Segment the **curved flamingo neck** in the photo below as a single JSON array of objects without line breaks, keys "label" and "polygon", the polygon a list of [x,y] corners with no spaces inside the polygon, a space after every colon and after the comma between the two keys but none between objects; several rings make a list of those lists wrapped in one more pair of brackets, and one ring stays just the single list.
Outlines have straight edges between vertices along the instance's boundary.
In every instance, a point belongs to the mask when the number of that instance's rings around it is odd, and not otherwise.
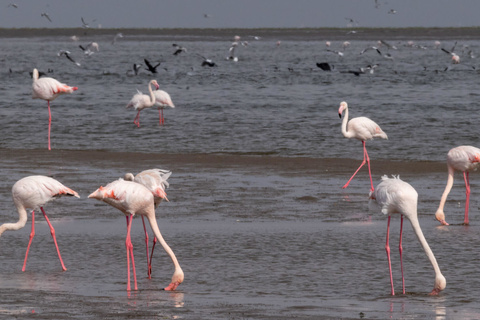
[{"label": "curved flamingo neck", "polygon": [[0,225],[0,235],[4,232],[8,230],[18,230],[24,227],[27,221],[27,213],[26,209],[22,206],[18,205],[17,208],[19,216],[19,220],[15,223],[7,223]]},{"label": "curved flamingo neck", "polygon": [[344,110],[344,116],[342,122],[342,128],[341,126],[342,134],[345,136],[343,137],[349,138],[353,137],[353,134],[351,132],[347,131],[347,127],[349,115],[348,107],[347,106]]},{"label": "curved flamingo neck", "polygon": [[439,206],[437,210],[437,214],[439,212],[443,213],[444,206],[447,198],[452,188],[454,180],[454,173],[455,169],[449,165],[448,168],[448,174],[447,183],[444,191],[441,198]]},{"label": "curved flamingo neck", "polygon": [[155,102],[155,96],[153,91],[152,89],[153,81],[152,79],[149,83],[148,87],[150,95],[150,106],[153,106]]}]

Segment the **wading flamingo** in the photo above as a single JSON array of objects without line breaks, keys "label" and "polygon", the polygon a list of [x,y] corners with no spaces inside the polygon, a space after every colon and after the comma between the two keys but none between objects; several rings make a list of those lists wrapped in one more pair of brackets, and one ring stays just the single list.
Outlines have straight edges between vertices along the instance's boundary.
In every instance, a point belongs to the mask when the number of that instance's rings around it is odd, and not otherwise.
[{"label": "wading flamingo", "polygon": [[[131,173],[126,173],[123,180],[129,181],[133,181],[141,184],[151,191],[154,197],[154,203],[156,209],[160,203],[163,199],[168,200],[165,189],[169,187],[167,180],[171,174],[171,171],[159,169],[149,169],[139,173],[135,176]],[[144,220],[144,216],[142,216],[142,221],[144,229],[145,234],[146,254],[147,258],[148,274],[148,278],[151,279],[151,267],[154,249],[157,239],[158,238],[154,237],[152,249],[149,259],[149,250],[148,246],[149,238],[148,233],[146,229]]]},{"label": "wading flamingo", "polygon": [[390,275],[391,289],[391,294],[394,295],[394,289],[390,255],[389,236],[390,220],[392,214],[401,214],[400,236],[399,247],[401,268],[403,292],[405,295],[405,284],[403,271],[402,248],[403,215],[409,220],[415,233],[434,269],[435,277],[434,288],[429,295],[438,295],[440,291],[444,290],[446,286],[446,280],[441,272],[434,255],[429,246],[422,232],[417,216],[417,205],[418,195],[415,189],[409,184],[403,181],[398,177],[390,178],[383,176],[381,182],[374,191],[370,192],[370,203],[376,203],[381,209],[382,213],[388,214],[387,232],[385,249],[386,249]]},{"label": "wading flamingo", "polygon": [[46,203],[61,196],[73,196],[80,198],[76,192],[52,178],[45,176],[28,176],[17,181],[12,188],[12,196],[19,215],[19,220],[15,223],[6,223],[0,226],[0,235],[7,230],[18,230],[24,227],[27,221],[27,213],[26,209],[32,209],[32,226],[29,241],[26,252],[22,271],[25,271],[29,251],[35,232],[35,225],[34,210],[40,209],[44,216],[50,229],[51,235],[54,241],[60,262],[63,270],[67,270],[63,263],[56,239],[55,231],[46,214],[43,207]]},{"label": "wading flamingo", "polygon": [[126,241],[127,263],[127,291],[131,291],[130,278],[130,258],[131,256],[134,281],[134,290],[137,290],[137,285],[134,258],[133,257],[133,246],[131,242],[131,228],[134,215],[138,214],[147,217],[153,232],[158,240],[172,260],[175,270],[170,284],[163,290],[174,290],[184,281],[184,274],[175,255],[162,236],[158,227],[155,214],[154,198],[152,192],[142,185],[135,182],[119,179],[103,187],[102,186],[88,196],[102,201],[122,211],[127,217],[127,232]]},{"label": "wading flamingo", "polygon": [[138,111],[136,116],[133,123],[140,127],[139,117],[140,113],[143,109],[152,107],[155,103],[155,96],[152,89],[152,84],[156,89],[160,88],[156,80],[151,80],[148,85],[149,95],[146,95],[137,90],[137,94],[134,95],[125,108],[133,108]]},{"label": "wading flamingo", "polygon": [[49,115],[48,132],[48,150],[51,150],[50,140],[51,122],[51,118],[50,101],[52,101],[62,94],[71,93],[74,91],[78,90],[78,87],[71,87],[65,84],[61,83],[55,79],[48,77],[39,78],[39,73],[36,67],[33,71],[32,76],[33,81],[32,88],[32,99],[42,99],[47,101]]},{"label": "wading flamingo", "polygon": [[469,179],[469,172],[477,170],[480,162],[480,149],[472,146],[460,146],[451,149],[447,155],[448,177],[446,186],[440,201],[439,206],[435,214],[435,218],[443,225],[449,225],[445,220],[444,205],[453,185],[455,171],[462,171],[464,176],[464,180],[466,188],[466,197],[464,221],[465,226],[469,224],[468,212],[469,210],[470,186]]},{"label": "wading flamingo", "polygon": [[155,100],[155,104],[158,108],[159,114],[159,125],[163,125],[165,121],[164,122],[163,109],[166,108],[175,108],[175,106],[172,101],[170,95],[166,92],[162,90],[156,90],[155,92],[154,90]]},{"label": "wading flamingo", "polygon": [[365,117],[360,117],[354,118],[348,121],[349,114],[348,111],[348,105],[344,100],[340,105],[338,112],[341,119],[342,113],[345,112],[341,127],[342,133],[346,138],[354,138],[362,141],[363,149],[363,161],[361,164],[352,176],[342,188],[347,188],[353,178],[364,164],[367,163],[371,185],[371,191],[374,190],[370,166],[370,160],[366,149],[365,142],[366,140],[370,140],[376,138],[388,139],[387,134],[383,132],[379,125],[370,119]]}]

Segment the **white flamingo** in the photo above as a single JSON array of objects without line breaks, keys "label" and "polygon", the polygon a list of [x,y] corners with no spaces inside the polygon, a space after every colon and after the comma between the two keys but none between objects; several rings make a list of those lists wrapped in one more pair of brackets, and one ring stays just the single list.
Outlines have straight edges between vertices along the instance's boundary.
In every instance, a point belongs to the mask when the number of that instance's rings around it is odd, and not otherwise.
[{"label": "white flamingo", "polygon": [[155,99],[155,103],[154,105],[158,107],[159,115],[159,125],[163,125],[165,121],[164,118],[163,112],[164,108],[175,108],[175,105],[174,105],[170,96],[166,91],[160,90],[156,90],[155,92],[154,90]]},{"label": "white flamingo", "polygon": [[152,89],[152,84],[156,89],[160,88],[156,80],[151,80],[148,85],[149,95],[146,95],[141,92],[137,90],[137,94],[134,95],[125,108],[133,108],[138,112],[134,120],[134,124],[140,127],[139,116],[140,118],[140,113],[143,109],[152,107],[155,103],[155,96]]}]

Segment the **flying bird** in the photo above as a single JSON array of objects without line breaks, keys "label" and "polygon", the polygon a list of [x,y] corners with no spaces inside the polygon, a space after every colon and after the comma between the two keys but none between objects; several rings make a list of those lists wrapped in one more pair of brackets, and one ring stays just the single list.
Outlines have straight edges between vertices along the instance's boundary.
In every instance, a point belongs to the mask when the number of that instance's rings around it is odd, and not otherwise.
[{"label": "flying bird", "polygon": [[[237,62],[239,57],[235,56],[235,52],[237,45],[238,47],[238,42],[236,41],[232,43],[229,49],[229,57],[228,55],[227,60],[231,60],[235,62]],[[240,39],[239,35],[234,37],[239,39]]]},{"label": "flying bird", "polygon": [[154,197],[151,191],[144,186],[135,182],[119,179],[103,187],[102,186],[88,196],[88,197],[100,200],[116,208],[125,214],[127,221],[126,249],[127,253],[127,291],[131,291],[130,278],[130,257],[132,261],[134,284],[134,290],[137,290],[137,285],[134,260],[133,257],[133,246],[131,240],[131,229],[134,215],[138,215],[145,216],[148,220],[152,230],[158,240],[173,262],[175,269],[170,284],[164,290],[170,291],[175,289],[184,281],[184,274],[175,255],[162,236],[159,229],[155,216],[155,212]]},{"label": "flying bird", "polygon": [[10,3],[7,7],[12,7],[16,9],[18,8],[18,5],[14,3]]},{"label": "flying bird", "polygon": [[455,43],[451,50],[450,51],[443,48],[441,48],[442,51],[450,55],[451,55],[451,59],[453,64],[458,64],[460,63],[460,59],[459,55],[454,52],[457,42],[455,42]]},{"label": "flying bird", "polygon": [[178,55],[183,52],[187,52],[187,49],[184,47],[180,46],[176,44],[173,44],[173,47],[176,49],[174,53],[172,54],[174,55]]},{"label": "flying bird", "polygon": [[114,46],[118,38],[122,38],[124,37],[122,33],[117,33],[114,37],[112,41],[112,43]]},{"label": "flying bird", "polygon": [[376,47],[375,46],[372,46],[368,47],[364,49],[360,52],[360,54],[364,54],[366,52],[370,50],[374,50],[380,55],[382,55],[381,51]]},{"label": "flying bird", "polygon": [[138,75],[140,71],[140,69],[142,65],[134,63],[132,69],[133,70],[128,70],[127,73],[128,76]]},{"label": "flying bird", "polygon": [[[169,187],[169,183],[167,181],[172,172],[168,170],[158,169],[148,169],[150,170],[145,170],[139,173],[135,176],[131,173],[126,173],[123,180],[129,181],[133,181],[140,184],[144,186],[151,191],[154,197],[154,201],[155,209],[164,200],[168,201],[167,195],[165,189]],[[144,229],[145,235],[146,251],[148,270],[148,278],[151,279],[151,273],[152,267],[151,267],[154,249],[157,239],[158,238],[154,237],[151,253],[149,259],[149,251],[148,246],[149,238],[148,233],[146,229],[144,220],[144,216],[142,216],[142,221]]]},{"label": "flying bird", "polygon": [[353,178],[366,162],[368,166],[371,185],[371,190],[374,190],[370,166],[370,160],[366,149],[365,142],[372,139],[377,138],[388,139],[387,135],[380,127],[380,126],[370,119],[366,117],[360,117],[354,118],[348,121],[349,116],[347,103],[344,100],[340,105],[338,112],[340,118],[342,117],[342,113],[345,111],[341,129],[343,135],[347,138],[354,138],[362,141],[363,149],[363,161],[356,171],[348,181],[342,188],[347,188]]},{"label": "flying bird", "polygon": [[41,12],[41,16],[46,18],[47,19],[51,22],[52,22],[52,21],[50,17],[47,13],[43,12],[42,14]]},{"label": "flying bird", "polygon": [[47,101],[49,115],[48,132],[48,150],[51,150],[50,140],[51,122],[51,117],[50,102],[57,98],[60,95],[74,92],[79,88],[69,86],[60,82],[53,78],[47,77],[39,78],[39,74],[37,69],[35,68],[32,75],[33,80],[32,89],[32,99],[42,99]]},{"label": "flying bird", "polygon": [[197,53],[196,55],[197,55],[203,59],[201,66],[203,67],[206,66],[211,67],[215,67],[217,66],[215,62],[214,62],[210,59],[203,56]]},{"label": "flying bird", "polygon": [[57,54],[57,56],[61,56],[63,55],[69,60],[75,64],[80,67],[81,65],[80,63],[75,60],[70,56],[71,52],[67,50],[60,50]]},{"label": "flying bird", "polygon": [[89,56],[93,54],[96,50],[98,53],[99,49],[99,46],[97,42],[92,42],[85,46],[79,45],[79,48],[83,51],[85,55]]},{"label": "flying bird", "polygon": [[133,108],[138,111],[136,116],[133,123],[140,127],[139,117],[140,113],[143,109],[152,107],[155,103],[155,96],[152,89],[152,84],[156,89],[160,88],[156,80],[151,80],[148,85],[149,95],[144,94],[137,90],[137,94],[134,95],[125,108]]},{"label": "flying bird", "polygon": [[55,179],[45,176],[28,176],[17,181],[12,188],[12,197],[19,215],[19,220],[15,223],[7,223],[0,225],[0,235],[7,230],[18,230],[24,227],[27,221],[27,209],[31,209],[32,225],[29,241],[26,252],[22,271],[25,271],[29,251],[35,232],[35,218],[34,214],[35,210],[40,209],[50,229],[51,235],[53,239],[62,268],[65,272],[67,270],[63,262],[58,246],[54,228],[50,222],[43,208],[46,203],[61,196],[73,196],[80,198],[76,192],[65,186]]},{"label": "flying bird", "polygon": [[451,149],[447,155],[448,178],[446,186],[441,198],[439,206],[435,214],[435,218],[443,225],[449,225],[445,220],[444,205],[453,185],[455,171],[459,171],[463,172],[466,190],[466,197],[464,221],[464,226],[469,224],[468,212],[469,210],[470,187],[469,176],[469,172],[477,170],[480,163],[480,149],[472,146],[460,146]]},{"label": "flying bird", "polygon": [[162,62],[158,62],[154,67],[147,59],[144,59],[144,61],[147,67],[146,70],[149,71],[154,74],[155,73],[157,73],[157,68],[161,63]]},{"label": "flying bird", "polygon": [[334,70],[334,66],[329,64],[330,63],[323,62],[321,63],[316,63],[316,66],[324,71],[330,71]]},{"label": "flying bird", "polygon": [[417,215],[417,208],[418,194],[414,188],[409,184],[403,181],[398,177],[390,178],[383,176],[381,182],[374,191],[370,192],[370,205],[377,204],[380,208],[382,213],[388,215],[387,234],[385,249],[386,249],[390,275],[391,289],[391,294],[395,296],[393,281],[390,253],[389,239],[391,214],[400,214],[401,218],[399,248],[402,279],[403,294],[405,294],[405,285],[403,273],[403,263],[402,256],[403,252],[402,245],[402,239],[403,219],[404,215],[410,222],[417,237],[433,267],[435,274],[434,288],[429,295],[438,295],[446,286],[446,279],[442,274],[434,255],[425,238],[420,226]]}]

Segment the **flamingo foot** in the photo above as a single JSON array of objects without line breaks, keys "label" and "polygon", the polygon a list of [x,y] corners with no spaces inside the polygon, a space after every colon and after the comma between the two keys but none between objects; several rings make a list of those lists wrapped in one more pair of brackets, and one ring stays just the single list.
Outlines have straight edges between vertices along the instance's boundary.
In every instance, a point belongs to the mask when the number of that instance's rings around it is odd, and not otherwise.
[{"label": "flamingo foot", "polygon": [[168,287],[164,288],[165,291],[173,291],[178,287],[180,283],[178,282],[173,282],[171,283],[170,283]]}]

